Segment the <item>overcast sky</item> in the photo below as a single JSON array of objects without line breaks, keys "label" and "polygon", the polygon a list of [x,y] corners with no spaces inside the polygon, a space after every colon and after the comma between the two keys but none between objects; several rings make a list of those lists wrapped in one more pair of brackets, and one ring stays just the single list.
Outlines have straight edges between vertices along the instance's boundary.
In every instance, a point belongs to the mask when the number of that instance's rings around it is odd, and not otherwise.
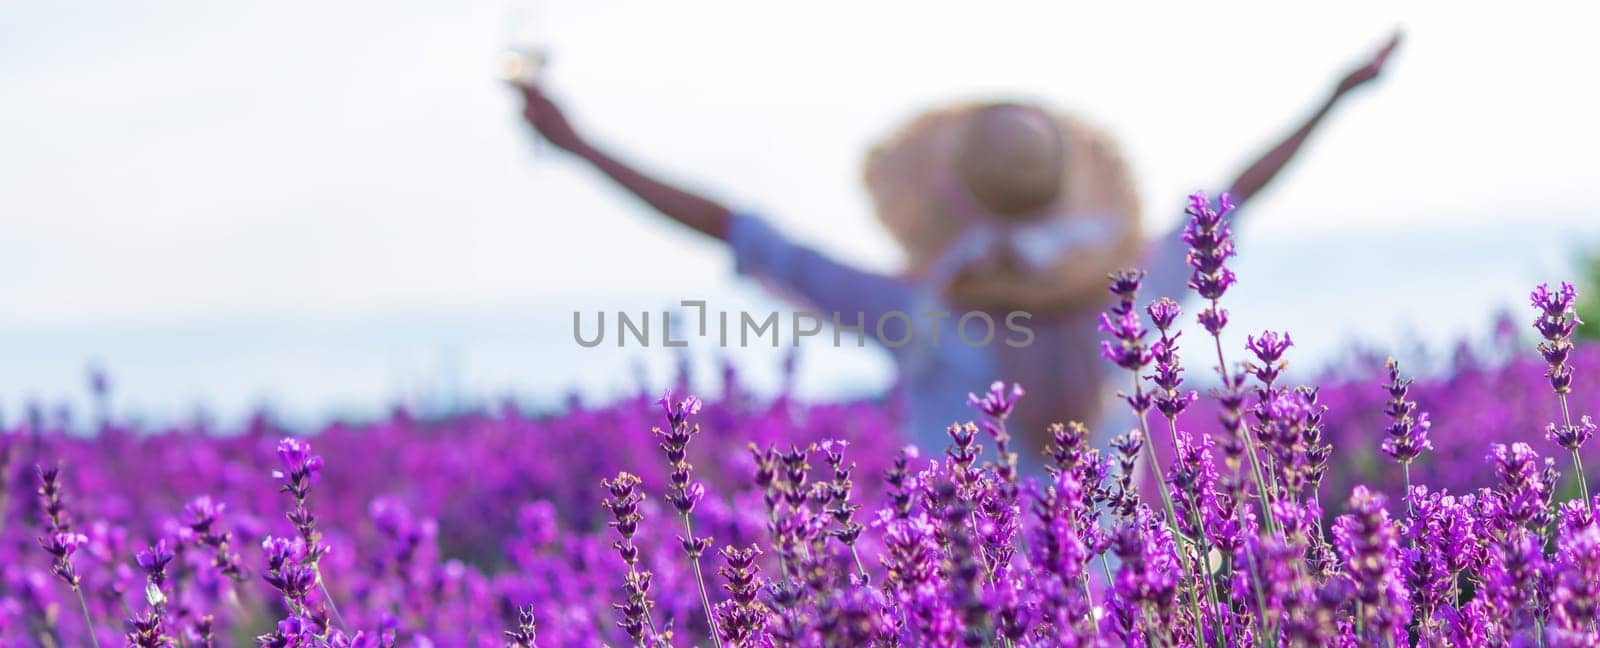
[{"label": "overcast sky", "polygon": [[[85,362],[99,361],[124,378],[136,403],[161,412],[209,401],[224,409],[265,397],[312,409],[383,399],[444,373],[473,390],[608,383],[625,354],[607,355],[592,373],[531,368],[560,337],[573,307],[615,294],[618,308],[710,295],[749,300],[752,290],[734,287],[725,253],[662,223],[570,161],[530,147],[509,92],[494,80],[496,54],[509,41],[511,6],[498,1],[51,3],[0,0],[0,147],[0,356],[0,401],[13,409],[26,396],[56,397],[74,386]],[[859,156],[873,140],[923,107],[960,97],[1029,97],[1083,113],[1118,134],[1135,164],[1153,231],[1172,224],[1189,190],[1218,187],[1317,103],[1339,74],[1401,26],[1407,39],[1381,84],[1347,101],[1294,168],[1255,205],[1240,250],[1338,241],[1347,257],[1368,237],[1414,241],[1385,243],[1401,257],[1363,260],[1365,287],[1386,285],[1396,310],[1377,335],[1441,315],[1407,305],[1403,285],[1429,285],[1430,298],[1469,304],[1450,326],[1486,320],[1485,305],[1522,301],[1444,275],[1502,260],[1508,287],[1558,266],[1548,255],[1596,232],[1600,91],[1591,79],[1600,50],[1586,9],[1529,3],[1515,13],[1354,1],[1322,7],[1234,2],[1156,9],[1141,3],[812,2],[802,6],[744,2],[587,0],[538,4],[542,35],[554,54],[549,83],[585,131],[629,158],[742,207],[760,210],[793,234],[870,267],[892,270],[900,257],[870,214],[859,184]],[[1445,248],[1429,231],[1501,232],[1519,222],[1533,251]],[[1299,268],[1285,276],[1327,279],[1327,286],[1270,286],[1283,291],[1351,291],[1317,268]],[[490,340],[520,340],[516,358],[492,351]],[[1422,284],[1381,284],[1387,270]],[[843,353],[840,366],[883,366]],[[317,345],[365,351],[331,357]],[[1281,258],[1319,262],[1304,249]]]}]

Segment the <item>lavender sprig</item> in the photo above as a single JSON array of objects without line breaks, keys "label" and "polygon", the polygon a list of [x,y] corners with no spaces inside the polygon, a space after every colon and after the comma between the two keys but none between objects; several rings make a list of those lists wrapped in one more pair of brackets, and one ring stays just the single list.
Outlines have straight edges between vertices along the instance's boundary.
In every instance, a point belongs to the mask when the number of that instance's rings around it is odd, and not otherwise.
[{"label": "lavender sprig", "polygon": [[507,648],[537,648],[537,632],[533,605],[518,609],[518,628],[504,632],[507,642]]},{"label": "lavender sprig", "polygon": [[148,608],[143,614],[129,620],[130,631],[126,637],[128,645],[143,648],[168,648],[177,644],[166,632],[164,624],[168,599],[162,588],[167,579],[167,568],[176,556],[163,540],[136,555],[136,562],[146,576],[145,598]]},{"label": "lavender sprig", "polygon": [[1546,429],[1547,438],[1555,441],[1570,452],[1583,501],[1589,504],[1592,516],[1594,512],[1579,450],[1594,434],[1597,428],[1588,415],[1583,416],[1578,424],[1574,424],[1567,397],[1571,390],[1572,370],[1569,361],[1573,350],[1572,333],[1581,322],[1574,311],[1578,293],[1571,283],[1562,282],[1559,292],[1551,292],[1546,284],[1539,285],[1530,295],[1530,301],[1538,313],[1532,324],[1544,339],[1536,346],[1549,367],[1546,374],[1553,392],[1557,395],[1563,420],[1560,426],[1550,422]]},{"label": "lavender sprig", "polygon": [[762,554],[758,546],[751,545],[743,549],[727,546],[721,550],[725,565],[717,570],[727,581],[724,587],[730,593],[730,600],[725,603],[720,615],[723,639],[736,648],[759,645],[764,638],[768,609],[757,596],[763,585],[759,575],[760,569],[755,560]]},{"label": "lavender sprig", "polygon": [[617,623],[640,647],[646,645],[646,627],[649,631],[649,643],[655,643],[658,635],[650,610],[654,605],[649,597],[652,578],[651,572],[638,569],[640,550],[633,541],[643,517],[639,506],[645,498],[639,490],[640,478],[622,471],[615,478],[602,481],[608,495],[602,505],[611,513],[612,519],[608,524],[620,538],[611,545],[628,569],[624,577],[624,603],[613,604],[620,617]]},{"label": "lavender sprig", "polygon": [[[1226,192],[1219,195],[1216,207],[1212,207],[1206,193],[1202,191],[1190,195],[1186,213],[1190,218],[1182,234],[1182,240],[1189,245],[1187,260],[1193,271],[1188,286],[1210,304],[1199,313],[1197,319],[1214,340],[1217,360],[1217,371],[1223,383],[1222,397],[1226,405],[1231,393],[1242,387],[1242,380],[1236,382],[1228,370],[1224,355],[1221,334],[1228,322],[1229,312],[1220,306],[1220,300],[1237,280],[1235,274],[1226,265],[1227,260],[1236,254],[1227,217],[1235,208],[1230,194]],[[1240,428],[1238,442],[1243,446],[1255,481],[1263,519],[1269,530],[1274,527],[1270,497],[1256,444],[1247,430]],[[1223,416],[1228,416],[1226,407]]]},{"label": "lavender sprig", "polygon": [[[1143,342],[1148,333],[1140,319],[1135,304],[1143,277],[1143,271],[1128,270],[1112,275],[1109,290],[1119,300],[1100,316],[1100,330],[1112,336],[1113,340],[1101,341],[1102,357],[1131,373],[1133,385],[1132,393],[1122,395],[1138,419],[1140,434],[1146,439],[1150,438],[1148,412],[1160,399],[1175,416],[1189,401],[1185,396],[1175,393],[1179,381],[1175,363],[1175,346],[1157,349],[1169,361],[1164,371],[1158,368],[1155,378],[1157,385],[1172,384],[1173,393],[1145,393],[1139,373],[1156,358],[1157,350],[1153,350]],[[1181,537],[1180,522],[1153,444],[1143,443],[1147,458],[1147,464],[1153,473],[1163,505],[1164,519],[1173,537]],[[1187,588],[1186,595],[1195,620],[1192,626],[1196,645],[1204,644],[1197,593]],[[1160,307],[1152,313],[1152,318],[1161,318],[1169,327],[1176,313]],[[1172,344],[1174,339],[1163,332],[1161,343]]]},{"label": "lavender sprig", "polygon": [[692,481],[693,466],[687,460],[687,445],[700,430],[698,424],[691,426],[687,419],[700,411],[701,401],[693,396],[674,402],[669,391],[658,400],[668,421],[668,429],[652,428],[652,434],[661,439],[660,446],[667,459],[669,468],[669,491],[667,499],[679,513],[685,528],[685,535],[678,538],[689,559],[697,584],[704,613],[714,645],[720,648],[722,642],[700,564],[700,558],[712,542],[712,538],[695,538],[692,519],[693,510],[705,494],[704,484]]},{"label": "lavender sprig", "polygon": [[321,456],[312,454],[310,444],[303,440],[286,436],[277,444],[277,453],[283,466],[281,470],[273,470],[273,477],[283,481],[282,491],[291,495],[294,504],[285,516],[296,527],[303,550],[296,558],[311,571],[315,587],[320,589],[322,596],[333,618],[342,627],[348,627],[330,593],[320,568],[321,559],[332,549],[322,542],[322,535],[317,529],[317,519],[310,509],[308,502],[312,486],[318,481],[324,462]]},{"label": "lavender sprig", "polygon": [[[1432,445],[1427,436],[1431,425],[1428,412],[1417,413],[1417,403],[1406,399],[1412,380],[1402,378],[1396,360],[1389,358],[1386,363],[1389,381],[1384,388],[1389,397],[1384,414],[1391,420],[1386,429],[1386,437],[1381,446],[1383,452],[1401,464],[1404,474],[1406,494],[1412,491],[1411,464],[1424,450],[1431,449]],[[1408,514],[1411,510],[1411,499],[1408,495],[1406,499]]]},{"label": "lavender sprig", "polygon": [[85,534],[73,532],[65,506],[59,466],[36,466],[40,484],[38,491],[42,507],[46,515],[45,536],[38,539],[39,544],[52,558],[51,572],[69,586],[78,599],[85,623],[85,633],[90,637],[92,645],[98,648],[98,638],[87,600],[83,592],[82,580],[76,569],[72,559],[77,550],[89,541]]}]

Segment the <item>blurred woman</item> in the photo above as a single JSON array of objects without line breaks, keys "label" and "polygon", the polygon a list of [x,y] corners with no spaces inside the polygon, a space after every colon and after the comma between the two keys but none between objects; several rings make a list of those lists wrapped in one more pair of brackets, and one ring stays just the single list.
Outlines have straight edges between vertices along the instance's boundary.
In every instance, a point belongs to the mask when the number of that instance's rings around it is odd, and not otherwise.
[{"label": "blurred woman", "polygon": [[[738,273],[758,278],[781,293],[849,326],[864,323],[870,338],[909,342],[885,345],[899,367],[909,437],[927,452],[945,447],[947,425],[974,417],[965,397],[999,379],[1024,384],[1029,394],[1012,413],[1010,429],[1022,440],[1021,460],[1036,465],[1048,423],[1073,420],[1100,425],[1099,436],[1125,432],[1128,419],[1104,419],[1114,367],[1098,357],[1097,315],[1108,305],[1107,273],[1134,265],[1148,270],[1143,299],[1184,297],[1188,272],[1180,227],[1147,241],[1139,227],[1141,212],[1130,171],[1111,137],[1081,119],[1031,104],[987,102],[964,103],[927,112],[884,139],[865,156],[865,182],[878,216],[906,253],[909,265],[897,276],[867,272],[792,241],[762,219],[668,184],[617,159],[583,138],[539,86],[522,86],[527,122],[552,144],[585,161],[662,214],[702,234],[728,242]],[[1240,209],[1278,175],[1331,110],[1351,91],[1376,78],[1399,36],[1340,80],[1320,107],[1226,187]],[[964,313],[985,313],[992,327],[1007,323],[1030,332],[1014,345],[1001,341],[1004,330],[982,346],[959,341],[955,328]]]}]

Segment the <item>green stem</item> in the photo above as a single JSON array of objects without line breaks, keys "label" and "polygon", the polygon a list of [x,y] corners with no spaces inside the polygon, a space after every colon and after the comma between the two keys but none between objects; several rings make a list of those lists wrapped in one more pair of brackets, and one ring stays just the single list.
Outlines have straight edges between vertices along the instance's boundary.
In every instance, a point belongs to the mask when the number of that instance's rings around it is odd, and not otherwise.
[{"label": "green stem", "polygon": [[86,631],[94,648],[99,648],[98,638],[88,605],[82,591],[81,587],[74,585],[72,589],[77,596],[86,624]]},{"label": "green stem", "polygon": [[[1595,515],[1595,509],[1589,493],[1586,477],[1578,450],[1575,446],[1572,450],[1572,455],[1577,473],[1576,477],[1580,486],[1580,492],[1592,519]],[[1558,394],[1564,421],[1568,428],[1572,428],[1572,422],[1566,394]]]},{"label": "green stem", "polygon": [[320,570],[320,565],[313,564],[313,570],[316,580],[331,613],[336,623],[343,629],[348,628],[333,599]]},{"label": "green stem", "polygon": [[1594,513],[1593,504],[1590,497],[1590,493],[1586,481],[1586,477],[1580,455],[1577,450],[1572,450],[1572,457],[1577,473],[1581,496],[1590,509],[1591,517]]},{"label": "green stem", "polygon": [[1270,633],[1270,625],[1267,620],[1268,609],[1257,565],[1258,559],[1249,561],[1251,583],[1257,602],[1258,616],[1257,620],[1259,626],[1256,639],[1258,646]]},{"label": "green stem", "polygon": [[[1410,460],[1402,463],[1405,482],[1405,490],[1404,497],[1407,508],[1408,517],[1414,517],[1413,505],[1411,501],[1412,479],[1411,481]],[[1415,540],[1414,537],[1409,540],[1414,544]]]},{"label": "green stem", "polygon": [[[1142,410],[1137,412],[1143,441],[1142,446],[1147,455],[1147,460],[1155,476],[1165,513],[1165,520],[1172,534],[1175,547],[1188,540],[1178,527],[1175,510],[1153,447],[1153,440],[1150,434],[1146,413]],[[1193,630],[1197,647],[1204,644],[1201,626],[1201,612],[1195,592],[1191,587],[1187,593],[1188,604],[1194,617]],[[1143,394],[1137,369],[1132,373],[1134,388],[1134,400],[1142,399]]]},{"label": "green stem", "polygon": [[[715,621],[712,608],[707,591],[698,555],[691,555],[690,560],[696,580],[702,604],[713,644],[718,648],[722,647],[721,639]],[[686,538],[689,543],[694,543],[695,539],[692,530],[692,523],[688,513],[683,513],[686,532]]]},{"label": "green stem", "polygon": [[[1213,613],[1217,611],[1218,599],[1210,568],[1210,549],[1209,538],[1205,531],[1203,520],[1198,510],[1190,510],[1190,520],[1198,535],[1199,564],[1209,606]],[[1178,447],[1178,433],[1175,417],[1167,417],[1170,432],[1173,440],[1175,453]],[[1199,502],[1198,494],[1193,494],[1195,503]]]},{"label": "green stem", "polygon": [[[1240,435],[1247,450],[1253,476],[1257,486],[1263,517],[1267,530],[1271,532],[1276,530],[1276,524],[1271,512],[1270,495],[1261,468],[1261,464],[1254,441],[1247,424],[1241,421]],[[1232,381],[1226,367],[1220,334],[1213,334],[1218,364],[1217,369],[1223,380],[1225,389],[1232,389]],[[1212,300],[1212,306],[1215,310],[1218,305],[1216,300]]]},{"label": "green stem", "polygon": [[[1145,411],[1138,411],[1139,425],[1143,440],[1142,447],[1147,456],[1146,461],[1154,475],[1165,514],[1165,521],[1174,535],[1175,540],[1180,539],[1182,535],[1177,528],[1175,511],[1167,488],[1164,476],[1153,448],[1153,440],[1150,434]],[[1141,399],[1143,395],[1137,372],[1133,371],[1135,400]]]},{"label": "green stem", "polygon": [[858,571],[858,574],[862,580],[862,583],[868,583],[868,576],[858,552],[854,544],[852,542],[849,546],[855,564]]}]

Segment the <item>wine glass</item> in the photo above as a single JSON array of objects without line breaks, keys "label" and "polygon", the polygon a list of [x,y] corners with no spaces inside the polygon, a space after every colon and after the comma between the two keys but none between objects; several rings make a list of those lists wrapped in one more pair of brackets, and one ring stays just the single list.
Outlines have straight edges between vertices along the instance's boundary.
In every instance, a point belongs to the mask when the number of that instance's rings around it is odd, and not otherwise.
[{"label": "wine glass", "polygon": [[[542,82],[549,59],[548,37],[542,0],[509,0],[506,15],[504,46],[498,57],[498,77],[503,81],[519,87],[531,87]],[[545,155],[544,143],[542,139],[534,137],[533,158],[538,159]]]},{"label": "wine glass", "polygon": [[539,83],[549,61],[549,52],[542,0],[512,0],[508,3],[507,14],[505,46],[499,57],[499,79],[520,86],[530,86]]},{"label": "wine glass", "polygon": [[547,48],[536,45],[509,45],[501,52],[499,64],[499,77],[506,82],[521,86],[532,86],[538,83],[548,60]]}]

